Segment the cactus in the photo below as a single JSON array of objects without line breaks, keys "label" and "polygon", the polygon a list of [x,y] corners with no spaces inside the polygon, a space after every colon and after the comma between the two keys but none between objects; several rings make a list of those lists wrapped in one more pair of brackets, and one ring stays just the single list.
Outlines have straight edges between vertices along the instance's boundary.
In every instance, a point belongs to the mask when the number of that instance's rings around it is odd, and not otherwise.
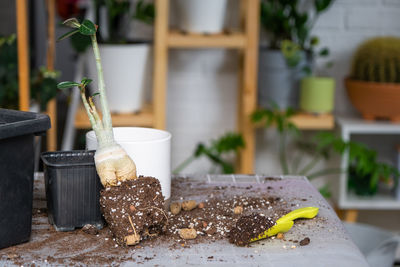
[{"label": "cactus", "polygon": [[353,59],[351,79],[384,83],[400,83],[400,38],[392,37],[379,37],[367,41],[360,45],[355,54]]}]

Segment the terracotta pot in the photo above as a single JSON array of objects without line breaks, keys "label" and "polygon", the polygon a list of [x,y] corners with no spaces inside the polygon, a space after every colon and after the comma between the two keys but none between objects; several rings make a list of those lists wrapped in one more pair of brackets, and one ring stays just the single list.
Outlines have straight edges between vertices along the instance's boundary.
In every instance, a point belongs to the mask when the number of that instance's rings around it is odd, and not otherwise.
[{"label": "terracotta pot", "polygon": [[367,82],[365,81],[354,80],[347,78],[345,82],[349,98],[354,106],[362,115],[364,119],[371,120],[379,118],[388,119],[394,122],[400,122],[400,84],[388,83]]}]

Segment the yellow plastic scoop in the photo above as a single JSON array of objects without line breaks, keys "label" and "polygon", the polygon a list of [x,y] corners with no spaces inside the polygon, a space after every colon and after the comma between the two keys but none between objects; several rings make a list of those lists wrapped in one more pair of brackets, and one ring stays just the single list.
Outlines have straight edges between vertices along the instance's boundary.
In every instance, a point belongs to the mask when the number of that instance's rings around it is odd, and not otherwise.
[{"label": "yellow plastic scoop", "polygon": [[260,240],[269,237],[273,236],[279,233],[284,233],[290,230],[294,223],[294,220],[300,218],[309,218],[307,219],[313,218],[318,214],[319,208],[315,207],[307,207],[303,208],[300,208],[290,212],[277,220],[275,225],[271,227],[262,233],[257,237],[250,240],[250,242],[252,242]]}]

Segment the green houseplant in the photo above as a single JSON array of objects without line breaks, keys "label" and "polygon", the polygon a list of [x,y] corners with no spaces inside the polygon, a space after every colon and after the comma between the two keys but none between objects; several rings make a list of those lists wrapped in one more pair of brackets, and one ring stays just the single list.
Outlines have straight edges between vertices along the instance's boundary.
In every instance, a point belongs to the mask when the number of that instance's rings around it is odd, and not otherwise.
[{"label": "green houseplant", "polygon": [[[0,107],[11,109],[18,109],[18,74],[17,51],[17,42],[15,34],[8,36],[0,37]],[[50,71],[43,67],[39,69],[32,71],[31,80],[30,79],[31,106],[35,105],[39,106],[40,111],[45,111],[48,102],[57,95],[57,79],[60,73],[56,71]]]},{"label": "green houseplant", "polygon": [[[140,0],[132,2],[128,0],[93,0],[95,4],[96,16],[97,23],[101,21],[106,21],[106,27],[99,31],[99,47],[104,65],[104,77],[106,82],[114,85],[113,92],[109,94],[109,107],[111,112],[124,113],[128,113],[137,112],[141,110],[146,97],[146,93],[151,87],[152,55],[152,46],[150,40],[141,39],[138,35],[137,26],[150,25],[153,23],[155,15],[154,5]],[[95,65],[95,61],[91,53],[88,53],[88,76],[95,78],[97,74]],[[94,79],[93,87],[97,89],[96,79]]]},{"label": "green houseplant", "polygon": [[396,122],[400,121],[400,108],[398,104],[400,100],[400,38],[396,37],[379,37],[368,40],[361,44],[355,53],[353,58],[351,74],[345,81],[348,95],[353,105],[362,115],[366,119],[385,118]]},{"label": "green houseplant", "polygon": [[[327,71],[332,65],[331,61],[326,62],[324,67],[317,69],[315,62],[318,57],[324,58],[329,55],[329,49],[325,47],[318,50],[317,49],[319,42],[318,37],[314,37],[310,41],[306,50],[305,50],[310,60],[311,64],[303,67],[303,71],[305,75],[300,82],[300,99],[299,103],[301,111],[318,114],[333,112],[334,104],[335,80],[327,75]],[[291,41],[285,40],[287,41],[283,41],[282,51],[289,65],[297,66],[302,51],[300,47]]]},{"label": "green houseplant", "polygon": [[[311,31],[318,17],[330,7],[333,1],[331,0],[315,0],[310,8],[303,11],[305,7],[303,2],[296,0],[290,1],[268,0],[261,1],[261,25],[266,34],[268,43],[267,47],[261,47],[259,55],[259,86],[258,93],[259,105],[263,107],[268,107],[271,102],[277,103],[283,110],[289,107],[297,107],[298,101],[298,82],[304,74],[303,70],[305,66],[311,65],[310,50],[316,43],[317,38],[311,35]],[[291,54],[292,61],[286,60],[282,50],[287,54]],[[284,41],[289,41],[286,46]]]},{"label": "green houseplant", "polygon": [[173,172],[175,175],[180,173],[195,160],[203,156],[209,159],[213,164],[213,166],[209,173],[214,173],[219,167],[223,174],[229,174],[234,173],[234,167],[232,163],[227,159],[232,153],[235,157],[240,149],[244,147],[245,145],[243,138],[240,134],[228,132],[214,141],[213,139],[209,145],[201,143],[197,145],[192,155],[185,160],[174,169]]},{"label": "green houseplant", "polygon": [[[283,174],[302,175],[306,176],[311,180],[323,176],[339,174],[342,172],[347,172],[349,176],[349,189],[354,191],[357,195],[372,195],[377,192],[378,184],[380,180],[386,181],[399,175],[397,170],[392,166],[377,161],[376,152],[368,148],[363,144],[355,142],[346,142],[332,133],[324,132],[318,134],[309,141],[305,140],[301,135],[297,127],[290,121],[295,112],[291,108],[283,112],[276,106],[272,109],[262,109],[255,111],[252,115],[252,121],[255,123],[264,123],[266,128],[276,126],[279,140],[278,145],[279,160]],[[342,155],[345,151],[349,151],[349,161],[346,169],[334,168],[316,169],[319,162],[329,159],[333,154]],[[289,137],[293,137],[298,151],[295,153],[291,150],[292,157],[288,157]],[[330,194],[328,187],[324,187],[319,189],[322,194],[328,197]]]}]

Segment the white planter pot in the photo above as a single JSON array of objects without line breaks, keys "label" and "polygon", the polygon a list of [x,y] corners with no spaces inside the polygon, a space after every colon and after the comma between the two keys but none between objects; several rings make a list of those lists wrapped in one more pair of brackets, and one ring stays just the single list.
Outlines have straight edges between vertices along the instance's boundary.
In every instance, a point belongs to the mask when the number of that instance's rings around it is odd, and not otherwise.
[{"label": "white planter pot", "polygon": [[[168,201],[171,194],[171,133],[164,131],[150,128],[132,127],[114,127],[114,137],[117,143],[121,145],[136,164],[137,172],[138,175],[149,176],[155,177],[160,181],[164,198]],[[97,150],[97,140],[94,131],[91,131],[86,134],[86,148],[89,150]]]},{"label": "white planter pot", "polygon": [[[117,113],[130,113],[140,111],[145,97],[146,90],[151,90],[152,48],[149,44],[130,44],[114,45],[104,44],[99,46],[101,57],[106,88],[106,93],[109,105],[110,111]],[[94,57],[92,51],[89,51],[88,62],[88,77],[92,79],[95,90],[97,92],[97,72]]]},{"label": "white planter pot", "polygon": [[226,12],[227,0],[177,0],[176,6],[178,19],[179,19],[179,25],[181,29],[188,32],[203,33],[218,33],[223,31],[224,25],[225,16]]}]

